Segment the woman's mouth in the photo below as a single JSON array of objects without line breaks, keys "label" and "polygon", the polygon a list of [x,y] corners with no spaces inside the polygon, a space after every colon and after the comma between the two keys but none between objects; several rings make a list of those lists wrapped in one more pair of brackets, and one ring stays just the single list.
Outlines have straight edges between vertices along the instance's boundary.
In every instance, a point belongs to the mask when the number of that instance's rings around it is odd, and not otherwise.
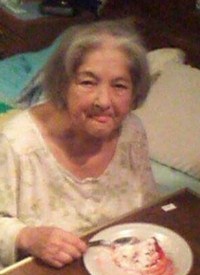
[{"label": "woman's mouth", "polygon": [[111,116],[109,115],[97,115],[93,116],[93,118],[94,119],[99,122],[102,123],[107,123],[111,118]]},{"label": "woman's mouth", "polygon": [[100,114],[101,113],[97,114],[93,114],[89,115],[89,118],[93,119],[98,122],[102,123],[106,123],[112,119],[112,115],[110,114],[102,114],[104,113]]}]

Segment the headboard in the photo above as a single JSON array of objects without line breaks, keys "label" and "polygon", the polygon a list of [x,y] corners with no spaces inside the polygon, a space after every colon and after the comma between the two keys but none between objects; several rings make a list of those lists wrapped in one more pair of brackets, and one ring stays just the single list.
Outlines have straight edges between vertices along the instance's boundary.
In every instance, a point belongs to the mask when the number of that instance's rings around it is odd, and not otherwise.
[{"label": "headboard", "polygon": [[101,15],[102,18],[121,18],[128,17],[134,22],[136,27],[140,32],[143,35],[147,48],[152,49],[166,47],[177,47],[182,49],[185,51],[187,58],[187,62],[200,69],[200,11],[196,6],[196,0],[150,0],[108,0]]}]

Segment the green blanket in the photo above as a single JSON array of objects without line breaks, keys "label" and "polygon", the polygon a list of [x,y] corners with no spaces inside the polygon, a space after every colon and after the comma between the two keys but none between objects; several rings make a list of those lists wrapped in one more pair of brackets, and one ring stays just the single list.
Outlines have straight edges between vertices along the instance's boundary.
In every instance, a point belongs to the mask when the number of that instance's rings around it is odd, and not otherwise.
[{"label": "green blanket", "polygon": [[60,35],[52,45],[42,50],[35,52],[31,52],[19,54],[7,58],[0,61],[0,101],[6,102],[8,104],[13,104],[20,94],[22,90],[26,87],[31,80],[36,74],[43,66],[46,62],[49,57],[57,46],[60,39]]}]

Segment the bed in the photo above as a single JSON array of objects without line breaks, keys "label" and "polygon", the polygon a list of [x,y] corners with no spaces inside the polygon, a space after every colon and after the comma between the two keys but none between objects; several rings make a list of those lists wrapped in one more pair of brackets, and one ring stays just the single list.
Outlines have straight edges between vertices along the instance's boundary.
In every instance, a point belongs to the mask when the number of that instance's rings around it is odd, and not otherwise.
[{"label": "bed", "polygon": [[[162,195],[171,193],[181,188],[188,187],[199,193],[200,193],[200,126],[199,120],[200,114],[200,62],[199,39],[196,40],[196,34],[191,35],[190,28],[185,31],[180,26],[181,15],[179,14],[178,24],[171,11],[162,18],[155,12],[152,17],[149,14],[150,10],[145,11],[144,7],[140,6],[145,1],[127,1],[126,6],[120,1],[117,2],[113,0],[109,1],[101,15],[102,18],[120,18],[123,16],[136,26],[141,33],[147,46],[152,83],[149,95],[146,101],[142,107],[134,112],[141,118],[146,129],[149,142],[149,148],[152,167],[154,175]],[[10,107],[0,117],[0,126],[23,108],[36,103],[40,97],[39,83],[42,72],[42,67],[57,45],[61,37],[58,37],[54,43],[47,48],[37,52],[20,54],[0,61],[0,101]],[[152,4],[156,10],[156,1],[152,1]],[[194,22],[189,26],[194,28]],[[172,3],[178,1],[168,1]],[[159,5],[159,10],[163,7]],[[19,105],[15,105],[17,100]],[[170,29],[169,25],[174,27]],[[133,5],[133,2],[138,4]],[[166,20],[167,24],[163,23]]]}]

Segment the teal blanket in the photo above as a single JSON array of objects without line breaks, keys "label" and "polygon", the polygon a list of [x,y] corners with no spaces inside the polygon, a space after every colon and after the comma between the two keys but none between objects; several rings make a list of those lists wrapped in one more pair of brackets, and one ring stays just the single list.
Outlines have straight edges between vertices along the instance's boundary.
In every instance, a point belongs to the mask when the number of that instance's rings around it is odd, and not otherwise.
[{"label": "teal blanket", "polygon": [[19,54],[7,58],[0,61],[0,100],[8,104],[14,104],[16,100],[19,96],[22,91],[36,74],[43,66],[46,62],[49,57],[57,46],[60,39],[60,35],[52,45],[42,50],[35,52],[31,52]]}]

